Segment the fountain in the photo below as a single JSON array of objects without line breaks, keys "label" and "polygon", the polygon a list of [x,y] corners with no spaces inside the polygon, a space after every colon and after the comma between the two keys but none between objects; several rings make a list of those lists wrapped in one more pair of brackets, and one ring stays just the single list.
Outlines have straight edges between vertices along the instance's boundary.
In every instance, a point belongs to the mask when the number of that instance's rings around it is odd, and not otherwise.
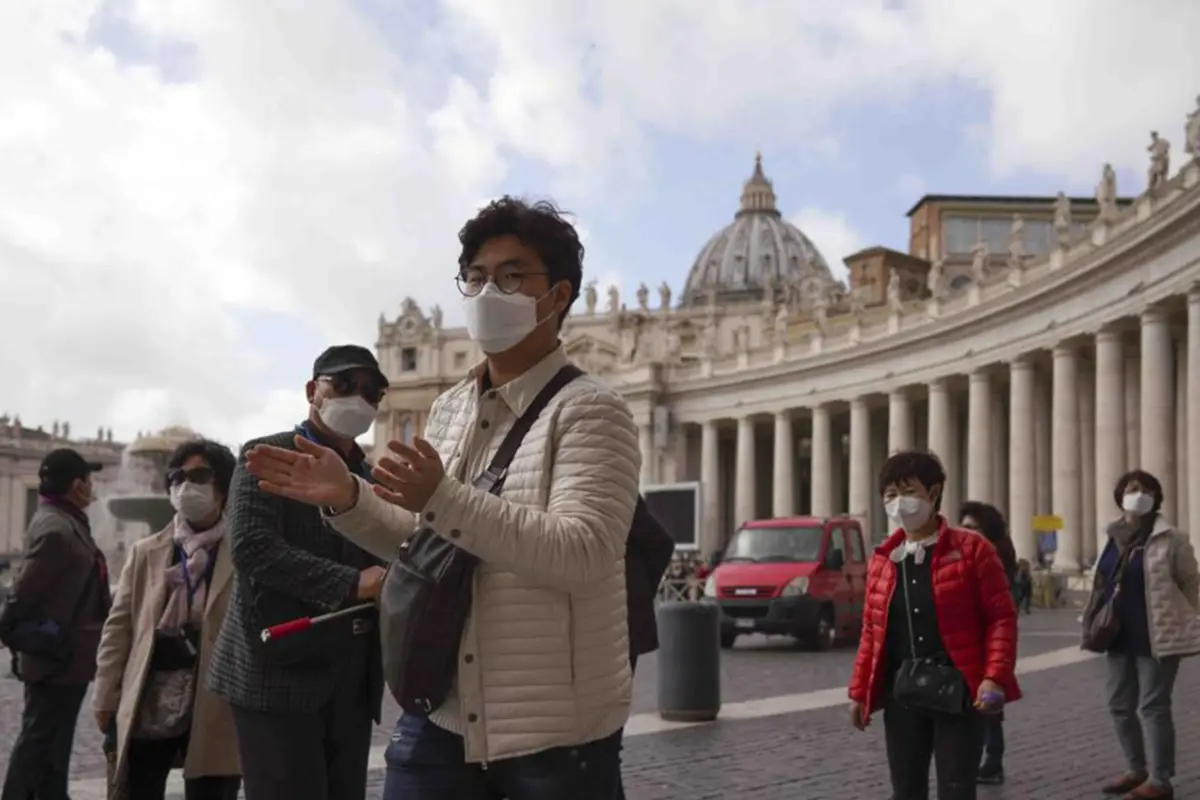
[{"label": "fountain", "polygon": [[[141,435],[124,450],[115,486],[115,494],[106,500],[105,506],[118,523],[118,549],[123,551],[131,542],[162,529],[173,519],[175,513],[170,503],[165,482],[166,466],[171,454],[180,444],[201,438],[199,434],[184,426],[170,426],[155,434]],[[128,524],[137,526],[133,531],[125,530]]]}]

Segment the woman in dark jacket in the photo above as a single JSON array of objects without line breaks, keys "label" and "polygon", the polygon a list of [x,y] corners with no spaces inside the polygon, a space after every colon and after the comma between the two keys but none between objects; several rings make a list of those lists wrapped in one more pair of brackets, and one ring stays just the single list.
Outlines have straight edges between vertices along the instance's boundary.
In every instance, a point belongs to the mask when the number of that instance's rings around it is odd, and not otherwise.
[{"label": "woman in dark jacket", "polygon": [[[960,528],[978,532],[995,547],[1003,566],[1011,594],[1015,594],[1013,589],[1018,569],[1016,553],[1003,514],[992,505],[974,501],[963,503],[959,513]],[[979,767],[978,783],[995,785],[1004,783],[1003,760],[1004,749],[1003,716],[1003,712],[984,717],[983,760]]]},{"label": "woman in dark jacket", "polygon": [[891,456],[882,467],[878,484],[894,532],[877,548],[869,564],[863,625],[849,690],[852,725],[865,730],[874,711],[882,709],[886,749],[895,800],[925,800],[928,796],[930,760],[936,761],[939,800],[974,800],[982,737],[981,713],[995,713],[1021,695],[1014,673],[1016,654],[1016,615],[1002,564],[994,547],[981,536],[952,526],[938,512],[946,475],[937,457],[929,452],[901,451]]}]

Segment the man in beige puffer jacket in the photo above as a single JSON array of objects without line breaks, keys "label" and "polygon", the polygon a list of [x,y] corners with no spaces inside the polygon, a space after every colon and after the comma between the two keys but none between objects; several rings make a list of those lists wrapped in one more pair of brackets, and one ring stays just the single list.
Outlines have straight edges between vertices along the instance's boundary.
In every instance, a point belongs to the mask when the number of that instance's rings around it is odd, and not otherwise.
[{"label": "man in beige puffer jacket", "polygon": [[499,496],[470,485],[487,466],[508,429],[568,361],[557,334],[581,286],[583,248],[573,227],[551,205],[503,198],[489,205],[462,228],[458,279],[469,333],[487,359],[433,404],[422,440],[388,443],[390,453],[374,469],[374,488],[347,473],[341,461],[314,444],[302,443],[303,455],[261,447],[246,462],[268,490],[325,507],[336,530],[366,549],[386,557],[420,525],[478,557],[471,609],[461,640],[455,689],[429,716],[404,715],[398,723],[388,750],[384,800],[426,800],[504,795],[511,800],[612,800],[620,789],[620,735],[629,713],[631,685],[623,556],[638,494],[640,458],[636,429],[625,401],[612,388],[585,374],[562,388],[532,425],[512,461]]}]

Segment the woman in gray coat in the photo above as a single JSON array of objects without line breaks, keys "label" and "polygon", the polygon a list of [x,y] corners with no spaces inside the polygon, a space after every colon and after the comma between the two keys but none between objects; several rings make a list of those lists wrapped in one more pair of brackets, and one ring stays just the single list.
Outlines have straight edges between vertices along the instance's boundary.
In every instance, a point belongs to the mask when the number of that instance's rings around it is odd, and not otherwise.
[{"label": "woman in gray coat", "polygon": [[1103,787],[1104,793],[1132,798],[1173,798],[1172,780],[1175,769],[1175,732],[1170,701],[1181,658],[1200,651],[1200,572],[1189,537],[1162,517],[1163,488],[1156,477],[1138,469],[1121,476],[1114,489],[1114,499],[1122,515],[1107,526],[1108,541],[1097,563],[1093,593],[1084,616],[1085,632],[1110,603],[1116,623],[1116,635],[1101,648],[1106,652],[1108,679],[1108,705],[1126,761],[1126,772]]}]

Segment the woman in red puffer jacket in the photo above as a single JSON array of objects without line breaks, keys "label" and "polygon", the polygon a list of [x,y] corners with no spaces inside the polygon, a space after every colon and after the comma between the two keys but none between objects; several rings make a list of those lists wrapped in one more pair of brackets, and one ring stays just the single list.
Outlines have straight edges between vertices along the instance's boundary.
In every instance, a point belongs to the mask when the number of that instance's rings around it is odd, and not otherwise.
[{"label": "woman in red puffer jacket", "polygon": [[928,795],[930,759],[936,760],[939,800],[974,800],[983,733],[983,714],[994,714],[1021,696],[1014,674],[1017,648],[1016,614],[1004,570],[995,548],[980,535],[953,527],[938,513],[945,474],[938,457],[929,452],[903,451],[890,456],[881,469],[879,486],[894,533],[875,551],[869,566],[862,634],[849,688],[852,724],[864,730],[873,712],[882,709],[887,753],[895,800],[924,800]]}]

